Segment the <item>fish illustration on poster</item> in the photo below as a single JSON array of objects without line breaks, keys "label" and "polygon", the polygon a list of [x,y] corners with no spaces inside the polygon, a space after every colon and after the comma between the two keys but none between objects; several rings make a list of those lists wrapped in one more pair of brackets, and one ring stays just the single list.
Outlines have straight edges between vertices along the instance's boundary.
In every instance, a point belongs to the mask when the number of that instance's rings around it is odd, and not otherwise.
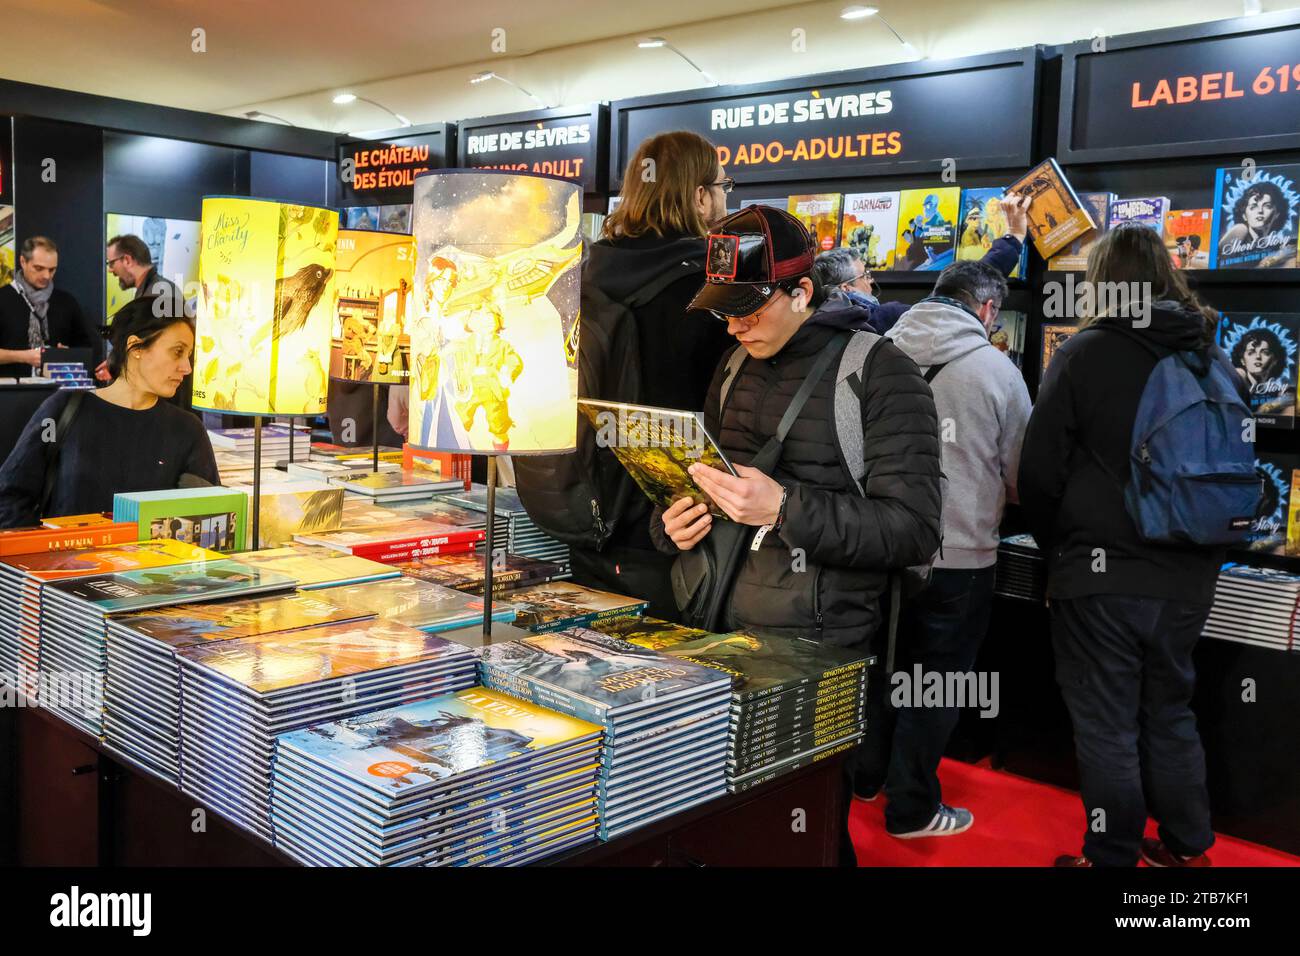
[{"label": "fish illustration on poster", "polygon": [[1249,392],[1251,409],[1261,426],[1290,429],[1295,427],[1297,388],[1297,345],[1300,340],[1300,314],[1272,313],[1259,314],[1223,313],[1218,329],[1218,344],[1228,356],[1236,373]]},{"label": "fish illustration on poster", "polygon": [[1211,242],[1213,261],[1211,268],[1225,269],[1272,268],[1294,268],[1297,264],[1297,221],[1300,216],[1300,164],[1276,166],[1248,166],[1219,169],[1216,175],[1214,214]]}]

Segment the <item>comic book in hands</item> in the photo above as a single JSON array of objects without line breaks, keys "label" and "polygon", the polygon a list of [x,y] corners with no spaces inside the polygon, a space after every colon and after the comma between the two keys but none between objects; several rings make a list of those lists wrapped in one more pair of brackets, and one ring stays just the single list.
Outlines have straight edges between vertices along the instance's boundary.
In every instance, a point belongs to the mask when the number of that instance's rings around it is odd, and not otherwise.
[{"label": "comic book in hands", "polygon": [[579,406],[596,431],[598,445],[609,448],[651,501],[664,508],[684,497],[706,503],[714,516],[725,518],[725,514],[693,480],[686,469],[697,462],[736,475],[735,470],[705,425],[701,413],[580,398]]}]

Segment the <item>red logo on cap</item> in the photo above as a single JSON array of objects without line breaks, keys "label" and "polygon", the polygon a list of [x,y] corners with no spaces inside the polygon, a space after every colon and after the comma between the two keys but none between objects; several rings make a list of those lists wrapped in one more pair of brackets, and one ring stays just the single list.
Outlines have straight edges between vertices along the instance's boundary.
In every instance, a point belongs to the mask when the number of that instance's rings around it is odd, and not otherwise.
[{"label": "red logo on cap", "polygon": [[708,239],[706,273],[707,279],[717,281],[731,280],[736,277],[739,257],[739,236],[713,233]]}]

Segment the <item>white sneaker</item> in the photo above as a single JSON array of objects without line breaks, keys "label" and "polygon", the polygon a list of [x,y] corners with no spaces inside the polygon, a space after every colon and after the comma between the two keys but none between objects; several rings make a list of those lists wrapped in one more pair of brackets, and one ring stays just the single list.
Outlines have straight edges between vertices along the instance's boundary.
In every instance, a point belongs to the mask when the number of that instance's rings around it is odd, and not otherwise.
[{"label": "white sneaker", "polygon": [[906,832],[894,832],[886,829],[890,835],[900,839],[948,836],[954,835],[967,831],[973,824],[973,815],[969,810],[962,808],[955,808],[940,804],[938,810],[930,822],[923,828]]}]

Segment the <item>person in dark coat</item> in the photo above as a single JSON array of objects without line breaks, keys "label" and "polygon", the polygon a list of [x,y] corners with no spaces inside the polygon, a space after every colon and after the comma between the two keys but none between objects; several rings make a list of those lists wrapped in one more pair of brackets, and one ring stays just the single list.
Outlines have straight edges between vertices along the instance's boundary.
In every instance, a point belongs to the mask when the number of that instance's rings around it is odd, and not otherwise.
[{"label": "person in dark coat", "polygon": [[[1204,753],[1190,705],[1195,679],[1192,654],[1210,610],[1224,550],[1145,544],[1125,505],[1119,476],[1130,474],[1130,442],[1142,393],[1158,358],[1179,351],[1223,353],[1213,343],[1218,314],[1201,302],[1172,263],[1157,233],[1140,225],[1124,225],[1104,236],[1090,253],[1086,280],[1093,289],[1133,290],[1125,314],[1084,314],[1080,331],[1058,348],[1042,382],[1023,445],[1018,480],[1021,507],[1047,563],[1056,676],[1072,719],[1084,805],[1089,817],[1081,856],[1061,856],[1059,866],[1134,866],[1140,855],[1153,866],[1204,866],[1215,837],[1211,828]],[[1159,839],[1142,839],[1148,811],[1160,822]]]},{"label": "person in dark coat", "polygon": [[[929,561],[940,544],[941,479],[938,422],[931,392],[914,362],[888,339],[878,342],[867,357],[860,383],[862,432],[850,441],[862,449],[866,477],[860,491],[841,460],[833,398],[836,362],[819,380],[786,437],[781,456],[770,476],[749,465],[757,452],[774,436],[783,415],[824,349],[844,350],[851,330],[869,328],[868,312],[813,281],[813,240],[795,217],[769,207],[754,205],[720,222],[710,237],[709,260],[734,259],[722,275],[715,269],[691,305],[716,314],[748,355],[734,375],[724,409],[719,398],[727,366],[725,358],[710,383],[704,409],[705,424],[736,469],[738,477],[698,464],[690,467],[693,478],[733,521],[761,528],[758,546],[747,549],[730,591],[725,625],[867,650],[884,621],[882,602],[891,572]],[[706,505],[684,497],[655,515],[656,541],[669,553],[693,549],[713,529]],[[847,863],[853,857],[846,824],[842,838]],[[845,773],[846,818],[851,778]]]},{"label": "person in dark coat", "polygon": [[[685,131],[664,133],[643,141],[629,162],[618,208],[606,219],[603,238],[591,246],[581,280],[597,287],[608,297],[619,302],[671,273],[677,277],[645,304],[635,307],[641,367],[642,405],[694,411],[702,408],[709,379],[723,354],[733,345],[725,327],[689,307],[704,280],[705,236],[710,225],[727,215],[727,193],[732,189],[711,142],[696,134]],[[675,621],[678,615],[669,577],[672,562],[655,548],[649,533],[651,502],[639,493],[631,496],[630,512],[620,517],[610,538],[601,550],[571,548],[573,581],[593,587],[649,599],[648,614]]]},{"label": "person in dark coat", "polygon": [[41,366],[41,351],[48,347],[95,348],[95,343],[78,302],[70,293],[56,287],[54,281],[58,266],[58,251],[55,243],[45,236],[32,236],[25,240],[20,250],[19,265],[12,282],[0,289],[0,377],[26,377]]}]

